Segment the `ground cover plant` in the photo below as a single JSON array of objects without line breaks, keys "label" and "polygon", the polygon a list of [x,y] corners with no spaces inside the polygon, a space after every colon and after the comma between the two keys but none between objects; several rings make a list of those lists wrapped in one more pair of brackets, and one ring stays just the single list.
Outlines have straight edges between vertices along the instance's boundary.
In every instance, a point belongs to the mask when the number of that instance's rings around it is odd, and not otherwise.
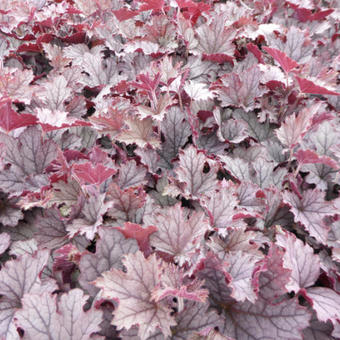
[{"label": "ground cover plant", "polygon": [[240,0],[236,1],[150,0],[1,0],[0,5],[0,307],[0,339],[70,340],[93,339],[182,339],[201,340],[300,339],[317,340],[340,339],[340,184],[339,67],[340,63],[339,2],[330,0]]}]

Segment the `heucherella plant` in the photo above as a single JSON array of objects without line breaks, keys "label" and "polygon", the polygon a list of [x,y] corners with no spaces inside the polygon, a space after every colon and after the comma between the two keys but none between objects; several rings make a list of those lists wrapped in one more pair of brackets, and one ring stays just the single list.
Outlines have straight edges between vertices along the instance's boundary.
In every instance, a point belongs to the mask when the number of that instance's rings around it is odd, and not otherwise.
[{"label": "heucherella plant", "polygon": [[95,0],[1,0],[0,5],[0,339],[73,340],[185,340],[323,340],[340,339],[340,162],[339,9],[336,1],[288,0]]}]

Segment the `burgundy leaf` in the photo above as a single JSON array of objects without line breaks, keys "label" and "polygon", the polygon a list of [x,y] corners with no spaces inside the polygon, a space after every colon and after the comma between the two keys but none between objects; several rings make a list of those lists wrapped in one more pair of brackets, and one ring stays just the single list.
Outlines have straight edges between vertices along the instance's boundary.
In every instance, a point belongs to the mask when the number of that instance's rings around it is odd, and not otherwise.
[{"label": "burgundy leaf", "polygon": [[19,114],[15,111],[12,109],[12,105],[10,100],[4,100],[0,102],[0,127],[7,132],[14,130],[18,128],[31,125],[35,125],[37,122],[37,120],[35,116],[28,114]]},{"label": "burgundy leaf", "polygon": [[340,94],[336,92],[319,85],[312,81],[307,79],[298,77],[296,76],[300,89],[302,93],[313,94],[330,95],[334,95],[339,96]]},{"label": "burgundy leaf", "polygon": [[295,61],[291,59],[284,53],[276,49],[267,47],[263,47],[264,50],[268,53],[278,62],[285,72],[289,72],[293,69],[299,66],[299,64]]},{"label": "burgundy leaf", "polygon": [[72,169],[76,177],[83,183],[94,184],[98,185],[105,181],[105,180],[109,178],[117,172],[115,171],[117,170],[108,168],[101,164],[98,164],[94,166],[91,162],[85,162],[87,163],[77,164],[73,165]]}]

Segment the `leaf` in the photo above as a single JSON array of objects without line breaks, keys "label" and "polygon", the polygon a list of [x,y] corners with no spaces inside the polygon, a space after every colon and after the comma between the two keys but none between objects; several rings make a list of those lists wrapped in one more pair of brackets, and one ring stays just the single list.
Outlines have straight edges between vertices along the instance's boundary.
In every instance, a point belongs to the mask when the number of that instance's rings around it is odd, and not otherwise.
[{"label": "leaf", "polygon": [[293,69],[299,66],[299,64],[295,61],[288,57],[285,53],[273,48],[265,47],[262,48],[273,57],[280,65],[286,73],[290,72]]},{"label": "leaf", "polygon": [[90,195],[90,197],[85,203],[80,215],[69,224],[68,224],[66,228],[69,233],[69,237],[73,237],[77,234],[86,235],[87,239],[91,240],[93,239],[98,228],[103,222],[103,216],[108,210],[112,206],[112,202],[105,202],[105,194],[97,194]]},{"label": "leaf", "polygon": [[35,125],[37,121],[36,117],[30,114],[20,114],[13,110],[12,107],[11,100],[3,100],[1,101],[0,102],[0,127],[7,132],[14,130],[18,128],[26,126]]},{"label": "leaf", "polygon": [[0,255],[4,253],[6,251],[10,244],[10,235],[6,233],[2,232],[0,235]]},{"label": "leaf", "polygon": [[213,87],[214,92],[217,94],[218,98],[222,103],[220,104],[224,107],[231,106],[241,107],[248,112],[256,107],[255,99],[261,96],[264,92],[260,85],[261,73],[259,67],[255,66],[239,73],[232,73],[224,75],[221,79],[221,84],[216,83]]},{"label": "leaf", "polygon": [[335,162],[332,158],[325,156],[320,156],[315,152],[311,150],[307,149],[308,150],[303,150],[299,149],[294,155],[299,163],[304,164],[323,164],[335,169],[339,168],[338,167],[337,162]]},{"label": "leaf", "polygon": [[298,82],[300,89],[302,93],[312,94],[329,95],[335,95],[339,97],[340,93],[335,92],[324,87],[316,84],[312,81],[305,78],[302,78],[295,76]]},{"label": "leaf", "polygon": [[185,118],[183,113],[179,107],[173,107],[169,109],[169,110],[165,118],[162,122],[161,126],[161,130],[164,136],[165,140],[160,151],[157,151],[164,162],[164,167],[172,168],[172,160],[177,157],[179,149],[186,143],[188,138],[191,134],[191,129],[189,124]]},{"label": "leaf", "polygon": [[153,130],[153,123],[152,118],[146,118],[141,120],[137,118],[126,119],[126,122],[129,127],[129,129],[121,131],[116,138],[120,141],[130,144],[136,143],[138,147],[144,148],[148,144],[154,147],[157,147],[161,144]]},{"label": "leaf", "polygon": [[[190,146],[180,153],[179,159],[179,167],[175,171],[178,177],[179,181],[185,183],[184,193],[185,197],[192,198],[197,198],[202,195],[206,195],[215,189],[217,183],[215,165],[214,167],[212,163],[203,153],[198,151],[195,147]],[[204,172],[204,168],[206,163],[207,163],[211,166],[209,173]]]},{"label": "leaf", "polygon": [[243,121],[239,120],[231,119],[226,120],[228,121],[224,121],[219,124],[219,131],[218,135],[220,140],[223,141],[227,141],[230,143],[239,143],[246,139],[248,136],[247,126]]},{"label": "leaf", "polygon": [[329,229],[323,221],[324,216],[332,216],[335,212],[333,207],[331,203],[324,200],[322,192],[317,189],[312,190],[307,190],[301,199],[295,194],[287,191],[283,192],[283,198],[284,202],[290,206],[290,211],[294,214],[295,222],[300,222],[309,233],[313,237],[319,242],[324,243],[326,242]]},{"label": "leaf", "polygon": [[293,114],[287,117],[285,121],[278,130],[276,128],[276,134],[278,138],[283,144],[288,146],[291,149],[296,145],[301,142],[303,137],[312,126],[312,119],[316,114],[322,107],[322,103],[318,103],[311,106],[305,108],[299,112],[297,116]]},{"label": "leaf", "polygon": [[206,85],[207,84],[190,81],[188,81],[184,86],[184,88],[183,88],[188,95],[192,100],[204,100],[213,99],[213,95],[209,90]]},{"label": "leaf", "polygon": [[235,304],[229,309],[226,315],[227,317],[222,334],[229,336],[235,339],[251,340],[270,339],[270,338],[291,340],[294,339],[302,339],[301,331],[308,326],[311,316],[305,308],[299,305],[296,298],[295,299],[287,300],[275,305],[268,304],[265,300],[260,299],[254,304],[247,302]]},{"label": "leaf", "polygon": [[83,184],[87,183],[88,184],[94,184],[99,185],[112,176],[116,173],[115,169],[108,168],[101,164],[94,165],[90,162],[79,164],[75,164],[72,166],[72,170],[77,179]]},{"label": "leaf", "polygon": [[103,60],[99,53],[95,54],[96,55],[86,52],[85,52],[83,56],[82,68],[88,75],[84,75],[81,81],[84,85],[91,87],[95,87],[101,85],[105,85],[109,84],[113,86],[117,84],[124,79],[124,76],[119,75],[119,71],[117,65],[115,61],[112,57],[107,59]]},{"label": "leaf", "polygon": [[143,227],[139,225],[134,223],[126,222],[124,225],[124,229],[120,227],[116,228],[128,239],[135,239],[137,242],[140,250],[145,254],[149,253],[150,251],[150,244],[149,239],[151,234],[157,231],[157,228],[154,226]]},{"label": "leaf", "polygon": [[307,297],[316,313],[319,320],[325,322],[329,320],[335,325],[336,325],[340,317],[339,305],[340,303],[340,295],[336,292],[329,288],[321,287],[312,287],[307,289]]},{"label": "leaf", "polygon": [[268,301],[268,303],[273,303],[278,298],[283,295],[288,291],[286,287],[291,277],[292,270],[287,268],[288,264],[293,265],[289,262],[289,258],[287,265],[284,268],[283,252],[276,244],[272,244],[269,250],[269,252],[266,258],[266,270],[260,273],[259,280],[259,294],[261,298]]},{"label": "leaf", "polygon": [[311,61],[314,47],[309,38],[308,32],[304,31],[293,25],[289,27],[287,32],[285,42],[282,42],[281,38],[276,38],[268,36],[269,41],[269,45],[275,48],[284,53],[290,58],[294,60],[300,64],[304,64]]},{"label": "leaf", "polygon": [[91,334],[100,330],[99,325],[102,320],[102,312],[93,308],[84,313],[83,306],[86,302],[87,298],[80,289],[74,289],[62,295],[58,304],[55,296],[48,293],[44,293],[40,295],[34,294],[26,294],[23,299],[23,308],[16,313],[17,322],[28,337],[41,340],[46,339],[56,340],[67,339],[82,340],[89,339]]},{"label": "leaf", "polygon": [[277,240],[276,244],[284,248],[285,249],[285,253],[283,257],[283,263],[284,267],[291,270],[290,280],[286,286],[288,290],[298,293],[300,289],[312,286],[318,278],[320,274],[320,261],[318,256],[314,254],[313,248],[311,248],[308,244],[304,244],[301,240],[296,238],[294,234],[286,232],[285,234],[277,234],[276,238]]},{"label": "leaf", "polygon": [[117,181],[120,188],[124,190],[130,187],[134,187],[141,186],[147,183],[145,178],[147,172],[145,168],[141,166],[137,166],[136,162],[135,160],[131,160],[120,166],[118,177]]},{"label": "leaf", "polygon": [[150,244],[158,250],[175,256],[175,260],[181,265],[189,258],[191,253],[193,253],[199,244],[205,233],[210,228],[203,212],[194,212],[188,216],[186,211],[184,211],[180,204],[175,204],[177,205],[164,209],[155,210],[152,215],[144,219],[144,224],[157,227],[157,231],[150,236]]},{"label": "leaf", "polygon": [[115,269],[103,273],[102,276],[94,282],[97,287],[102,289],[102,293],[104,297],[114,299],[120,301],[115,312],[113,323],[120,329],[124,328],[129,329],[135,325],[139,326],[138,336],[143,340],[147,339],[151,335],[159,328],[165,337],[171,336],[170,327],[176,325],[174,318],[170,314],[171,310],[161,301],[157,303],[151,300],[152,292],[159,282],[161,273],[160,266],[160,261],[156,259],[156,255],[150,255],[146,260],[140,251],[135,254],[127,254],[123,260],[123,263],[126,268],[126,273]]},{"label": "leaf", "polygon": [[137,242],[132,239],[126,239],[121,232],[115,229],[107,227],[102,227],[98,230],[99,238],[96,243],[96,253],[94,254],[90,253],[82,255],[79,264],[80,274],[79,281],[82,287],[88,291],[91,296],[95,296],[98,290],[91,282],[98,278],[100,274],[113,268],[119,269],[123,269],[122,263],[121,261],[124,254],[135,253],[138,249]]},{"label": "leaf", "polygon": [[109,186],[107,193],[107,201],[111,202],[111,206],[106,213],[112,218],[116,220],[120,223],[125,221],[136,222],[136,216],[138,209],[142,208],[145,202],[145,193],[139,190],[135,190],[135,188],[129,188],[125,190],[121,190],[117,184],[113,183]]},{"label": "leaf", "polygon": [[225,187],[227,188],[222,188],[217,192],[212,193],[209,197],[202,199],[202,205],[207,209],[210,219],[211,225],[217,228],[218,232],[222,235],[226,233],[226,229],[232,222],[233,216],[239,212],[235,209],[237,208],[239,202],[235,192],[231,188]]},{"label": "leaf", "polygon": [[64,102],[70,98],[72,91],[70,87],[68,87],[68,83],[65,77],[61,75],[58,75],[50,79],[46,82],[41,84],[40,90],[37,94],[38,98],[42,100],[43,106],[51,111],[65,111]]},{"label": "leaf", "polygon": [[2,268],[0,272],[0,294],[4,296],[0,301],[0,335],[5,337],[13,331],[13,324],[12,322],[13,316],[17,308],[20,308],[21,304],[21,300],[24,294],[33,293],[51,292],[58,288],[53,281],[42,282],[40,275],[43,269],[46,265],[49,257],[49,251],[43,250],[31,255],[26,254],[14,260],[8,261]]},{"label": "leaf", "polygon": [[224,259],[226,263],[224,267],[225,271],[230,275],[231,280],[228,285],[232,290],[231,297],[238,301],[243,302],[247,300],[254,303],[257,297],[255,291],[255,287],[253,287],[253,277],[256,266],[255,266],[259,259],[258,257],[248,253],[241,251],[227,253]]},{"label": "leaf", "polygon": [[207,23],[200,26],[196,29],[196,33],[198,37],[198,45],[196,49],[199,52],[206,55],[214,55],[219,54],[226,55],[232,57],[234,54],[235,48],[232,42],[235,36],[235,31],[231,28],[226,28],[224,17],[221,15],[215,17],[211,24]]},{"label": "leaf", "polygon": [[19,136],[18,140],[12,139],[6,144],[6,161],[12,164],[11,171],[15,172],[23,176],[43,174],[45,168],[57,157],[57,148],[53,141],[49,140],[43,141],[41,131],[36,127],[28,127]]},{"label": "leaf", "polygon": [[24,70],[22,71],[18,69],[2,68],[1,66],[0,79],[0,97],[8,97],[13,101],[24,102],[22,103],[29,104],[32,96],[32,90],[29,86],[34,77],[32,70]]}]

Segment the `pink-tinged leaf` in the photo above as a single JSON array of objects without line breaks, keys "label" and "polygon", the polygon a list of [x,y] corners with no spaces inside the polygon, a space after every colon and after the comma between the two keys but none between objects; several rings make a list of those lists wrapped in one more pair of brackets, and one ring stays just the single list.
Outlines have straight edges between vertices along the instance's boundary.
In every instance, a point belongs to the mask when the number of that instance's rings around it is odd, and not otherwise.
[{"label": "pink-tinged leaf", "polygon": [[131,118],[126,120],[126,124],[128,125],[129,129],[124,130],[120,132],[116,138],[120,141],[130,144],[136,143],[138,147],[144,148],[148,144],[154,147],[158,147],[160,144],[158,137],[153,130],[153,122],[151,118],[146,118],[142,120],[135,118]]},{"label": "pink-tinged leaf", "polygon": [[85,235],[89,240],[93,239],[98,228],[103,222],[103,216],[108,210],[112,206],[112,202],[105,202],[105,194],[93,194],[85,203],[83,208],[79,216],[70,223],[67,227],[68,232],[70,237],[74,237],[76,234]]},{"label": "pink-tinged leaf", "polygon": [[164,1],[162,0],[138,0],[141,4],[139,11],[140,12],[151,10],[161,10],[164,6]]},{"label": "pink-tinged leaf", "polygon": [[205,233],[209,228],[209,224],[203,212],[194,212],[188,216],[188,212],[183,209],[180,204],[175,204],[177,205],[164,209],[155,210],[151,215],[144,218],[144,223],[147,225],[157,226],[157,231],[150,236],[150,244],[160,251],[173,255],[178,262],[182,264],[190,258],[190,254],[195,251]]},{"label": "pink-tinged leaf", "polygon": [[107,196],[106,200],[112,203],[112,206],[108,209],[107,214],[118,222],[121,223],[126,222],[124,221],[136,222],[136,216],[138,209],[142,208],[145,202],[145,192],[140,190],[135,190],[135,188],[130,188],[125,190],[121,190],[117,184],[113,183],[109,187],[107,191]]},{"label": "pink-tinged leaf", "polygon": [[22,176],[28,176],[34,174],[43,174],[45,168],[57,157],[57,149],[55,143],[51,140],[43,140],[41,131],[37,127],[33,126],[28,128],[22,132],[18,139],[10,139],[6,144],[6,156],[5,160],[9,163],[11,163],[11,171],[14,171]]},{"label": "pink-tinged leaf", "polygon": [[215,17],[210,24],[207,23],[200,26],[196,29],[196,33],[198,36],[198,45],[194,50],[198,52],[207,55],[214,55],[218,54],[227,56],[231,57],[234,55],[235,47],[232,42],[235,36],[235,30],[231,28],[227,28],[224,17],[221,15]]},{"label": "pink-tinged leaf", "polygon": [[98,290],[91,282],[98,278],[100,274],[111,269],[111,268],[122,269],[122,263],[121,261],[124,254],[135,253],[138,249],[137,242],[132,239],[126,239],[121,232],[115,229],[107,227],[101,227],[98,232],[99,238],[96,243],[96,254],[88,253],[82,255],[79,265],[80,273],[79,281],[82,287],[88,291],[91,296],[95,296]]},{"label": "pink-tinged leaf", "polygon": [[287,191],[283,193],[283,199],[290,207],[291,212],[294,214],[295,221],[301,223],[311,236],[315,238],[319,242],[325,244],[327,239],[329,228],[323,221],[324,216],[331,216],[335,214],[334,208],[331,202],[325,201],[323,193],[317,189],[305,191],[301,200],[296,194]]},{"label": "pink-tinged leaf", "polygon": [[96,55],[86,52],[83,57],[82,69],[89,75],[84,75],[81,81],[85,86],[94,87],[102,85],[109,85],[114,86],[124,79],[124,76],[119,75],[118,67],[114,58],[110,58],[103,60],[100,54],[98,52]]},{"label": "pink-tinged leaf", "polygon": [[296,76],[295,78],[297,79],[300,89],[302,93],[312,94],[329,95],[333,95],[340,96],[340,93],[335,92],[327,89],[327,88],[320,86],[316,84],[312,81],[307,79],[298,77]]},{"label": "pink-tinged leaf", "polygon": [[158,302],[152,301],[152,293],[160,281],[161,273],[160,262],[155,255],[150,255],[146,260],[140,251],[135,254],[127,254],[123,260],[123,264],[126,269],[126,273],[115,269],[103,273],[101,277],[94,282],[97,287],[102,289],[103,297],[118,300],[119,304],[114,314],[113,324],[119,329],[125,328],[128,329],[135,325],[139,326],[138,336],[143,340],[145,340],[159,328],[165,337],[172,335],[169,327],[177,325],[174,319],[170,314],[171,310],[163,301]]},{"label": "pink-tinged leaf", "polygon": [[140,250],[145,254],[149,252],[150,252],[150,240],[149,242],[150,235],[157,231],[157,228],[154,226],[143,227],[138,224],[127,222],[124,224],[124,228],[118,227],[116,228],[128,239],[135,239],[137,242]]},{"label": "pink-tinged leaf", "polygon": [[39,294],[26,294],[22,300],[23,308],[16,313],[17,325],[24,329],[26,338],[39,340],[48,339],[56,339],[85,340],[90,338],[91,334],[100,330],[99,324],[102,322],[102,312],[93,308],[85,312],[82,310],[87,300],[88,296],[84,295],[80,289],[74,289],[62,295],[59,302],[57,302],[57,296],[47,293]]},{"label": "pink-tinged leaf", "polygon": [[275,305],[268,304],[268,302],[259,298],[254,305],[249,302],[235,304],[230,306],[227,311],[223,334],[231,337],[235,339],[250,340],[274,339],[291,340],[302,340],[301,331],[308,326],[311,316],[305,307],[300,306],[296,298],[284,301]]},{"label": "pink-tinged leaf", "polygon": [[259,261],[259,257],[253,255],[242,251],[240,251],[227,253],[223,260],[227,263],[224,265],[224,269],[230,277],[230,281],[228,285],[232,290],[231,297],[240,302],[243,302],[247,300],[254,303],[257,298],[254,285],[253,287],[253,277],[257,262]]},{"label": "pink-tinged leaf", "polygon": [[314,151],[307,149],[308,150],[303,150],[299,149],[294,155],[300,164],[323,164],[335,169],[338,169],[338,165],[336,161],[335,161],[331,158],[327,156],[320,156]]},{"label": "pink-tinged leaf", "polygon": [[262,96],[265,91],[260,87],[261,73],[259,67],[255,66],[242,72],[236,73],[235,72],[228,74],[224,75],[221,79],[221,84],[216,82],[213,86],[213,90],[217,95],[219,100],[221,100],[223,107],[232,106],[240,107],[247,111],[253,110],[256,106],[255,99]]},{"label": "pink-tinged leaf", "polygon": [[70,87],[68,87],[68,83],[64,76],[61,75],[54,77],[47,82],[41,84],[40,92],[37,92],[37,97],[42,100],[44,107],[52,111],[65,111],[64,102],[70,98],[72,91]]},{"label": "pink-tinged leaf", "polygon": [[272,244],[269,250],[269,252],[265,260],[266,262],[266,270],[262,272],[259,277],[259,294],[262,299],[266,300],[270,303],[274,303],[275,299],[287,293],[287,289],[286,286],[290,280],[291,270],[283,267],[283,251],[279,247],[274,244]]},{"label": "pink-tinged leaf", "polygon": [[283,266],[291,271],[290,279],[286,287],[289,291],[293,291],[297,294],[300,289],[312,286],[316,281],[320,274],[320,260],[318,256],[314,254],[313,249],[308,244],[304,244],[301,240],[296,238],[294,234],[286,232],[285,234],[277,234],[276,238],[277,240],[276,244],[286,250],[283,257]]},{"label": "pink-tinged leaf", "polygon": [[130,187],[136,187],[144,185],[147,182],[145,178],[147,172],[145,168],[136,164],[135,160],[131,160],[121,165],[119,169],[119,172],[117,180],[119,187],[124,190]]},{"label": "pink-tinged leaf", "polygon": [[41,272],[46,265],[49,257],[49,251],[45,250],[38,252],[32,256],[24,255],[15,260],[9,261],[3,266],[0,272],[0,294],[4,295],[8,299],[15,301],[19,303],[24,294],[37,291],[42,288],[42,283],[39,276]]},{"label": "pink-tinged leaf", "polygon": [[[322,322],[319,321],[316,315],[316,313],[313,313],[312,319],[311,319],[309,327],[303,330],[303,335],[304,339],[317,340],[334,340],[333,336],[332,338],[333,325],[330,321],[326,323]],[[333,335],[335,338],[336,336],[333,333]]]},{"label": "pink-tinged leaf", "polygon": [[[198,151],[195,147],[190,146],[180,153],[179,167],[176,169],[176,173],[180,182],[183,182],[185,185],[184,191],[184,195],[189,198],[197,198],[202,195],[206,195],[215,189],[217,183],[216,174],[216,167],[203,153]],[[204,172],[204,168],[206,163],[210,164],[210,172]]]},{"label": "pink-tinged leaf", "polygon": [[118,134],[119,134],[123,127],[124,123],[124,121],[126,118],[123,112],[121,112],[115,108],[111,107],[109,107],[108,112],[104,114],[90,116],[89,119],[92,123],[95,129],[102,133],[108,133],[113,137],[114,137]]},{"label": "pink-tinged leaf", "polygon": [[285,53],[273,48],[265,47],[262,48],[268,53],[278,62],[285,72],[289,72],[293,69],[299,66],[299,64],[295,61],[288,57]]},{"label": "pink-tinged leaf", "polygon": [[4,100],[0,102],[0,127],[7,132],[14,130],[18,128],[26,126],[34,125],[38,122],[35,116],[28,114],[20,114],[15,111],[12,109],[11,100]]},{"label": "pink-tinged leaf", "polygon": [[173,103],[173,99],[167,94],[162,95],[162,94],[152,101],[152,107],[151,107],[140,105],[137,106],[138,111],[139,115],[142,119],[150,117],[156,121],[162,121],[167,111],[167,107]]},{"label": "pink-tinged leaf", "polygon": [[22,103],[29,104],[32,97],[32,89],[29,85],[34,78],[32,70],[24,70],[4,68],[1,67],[0,78],[0,97],[9,97],[13,101],[24,102]]},{"label": "pink-tinged leaf", "polygon": [[57,110],[53,110],[46,108],[37,108],[36,111],[36,115],[40,124],[41,124],[44,130],[44,131],[48,131],[54,127],[55,128],[60,128],[69,124],[73,125],[72,124],[74,120],[68,117],[68,112],[64,111]]},{"label": "pink-tinged leaf", "polygon": [[340,318],[340,311],[339,307],[340,303],[340,294],[329,288],[321,287],[312,287],[307,289],[305,293],[308,300],[311,304],[316,313],[319,320],[325,322],[330,320],[335,326]]},{"label": "pink-tinged leaf", "polygon": [[118,10],[114,10],[113,12],[116,17],[119,21],[124,21],[132,18],[139,14],[139,12],[137,11],[133,11],[129,10],[126,8],[122,8]]},{"label": "pink-tinged leaf", "polygon": [[287,117],[285,121],[280,128],[276,130],[276,134],[280,141],[285,145],[289,146],[289,148],[293,148],[296,144],[300,143],[303,137],[312,126],[312,119],[319,111],[322,107],[322,103],[317,103],[310,107],[307,107],[300,111],[296,117],[293,113]]},{"label": "pink-tinged leaf", "polygon": [[0,235],[0,255],[4,253],[6,251],[10,244],[10,235],[6,233],[2,232]]},{"label": "pink-tinged leaf", "polygon": [[108,168],[101,164],[94,165],[90,162],[79,164],[75,164],[72,166],[72,170],[75,176],[79,179],[81,183],[85,184],[94,184],[99,185],[112,176],[116,173],[115,169]]},{"label": "pink-tinged leaf", "polygon": [[219,234],[225,235],[227,231],[227,227],[233,224],[233,216],[237,214],[238,210],[235,209],[239,202],[235,192],[230,187],[229,191],[228,188],[223,188],[216,192],[212,193],[209,197],[202,199],[202,205],[207,209],[210,220],[211,225],[217,228]]},{"label": "pink-tinged leaf", "polygon": [[48,292],[53,292],[57,287],[53,280],[42,281],[40,277],[41,273],[46,265],[49,258],[49,251],[43,250],[31,255],[26,254],[19,257],[15,260],[8,261],[1,269],[0,274],[0,294],[3,296],[0,302],[0,338],[2,335],[5,339],[9,338],[10,333],[13,332],[13,324],[12,322],[13,316],[17,308],[20,308],[21,300],[24,294]]},{"label": "pink-tinged leaf", "polygon": [[290,58],[294,60],[300,64],[304,64],[310,62],[313,56],[313,52],[314,46],[309,37],[308,31],[304,31],[300,29],[294,25],[290,25],[286,35],[285,43],[279,38],[274,38],[276,35],[266,36],[269,41],[269,45],[284,53]]},{"label": "pink-tinged leaf", "polygon": [[183,299],[193,301],[205,303],[209,293],[208,290],[202,288],[203,282],[196,279],[192,280],[185,276],[185,272],[175,265],[169,264],[165,269],[162,275],[162,281],[160,287],[155,289],[151,297],[157,302],[158,302],[165,298],[170,297],[174,298],[175,297],[180,301],[179,305],[179,309],[181,309],[181,303]]}]

